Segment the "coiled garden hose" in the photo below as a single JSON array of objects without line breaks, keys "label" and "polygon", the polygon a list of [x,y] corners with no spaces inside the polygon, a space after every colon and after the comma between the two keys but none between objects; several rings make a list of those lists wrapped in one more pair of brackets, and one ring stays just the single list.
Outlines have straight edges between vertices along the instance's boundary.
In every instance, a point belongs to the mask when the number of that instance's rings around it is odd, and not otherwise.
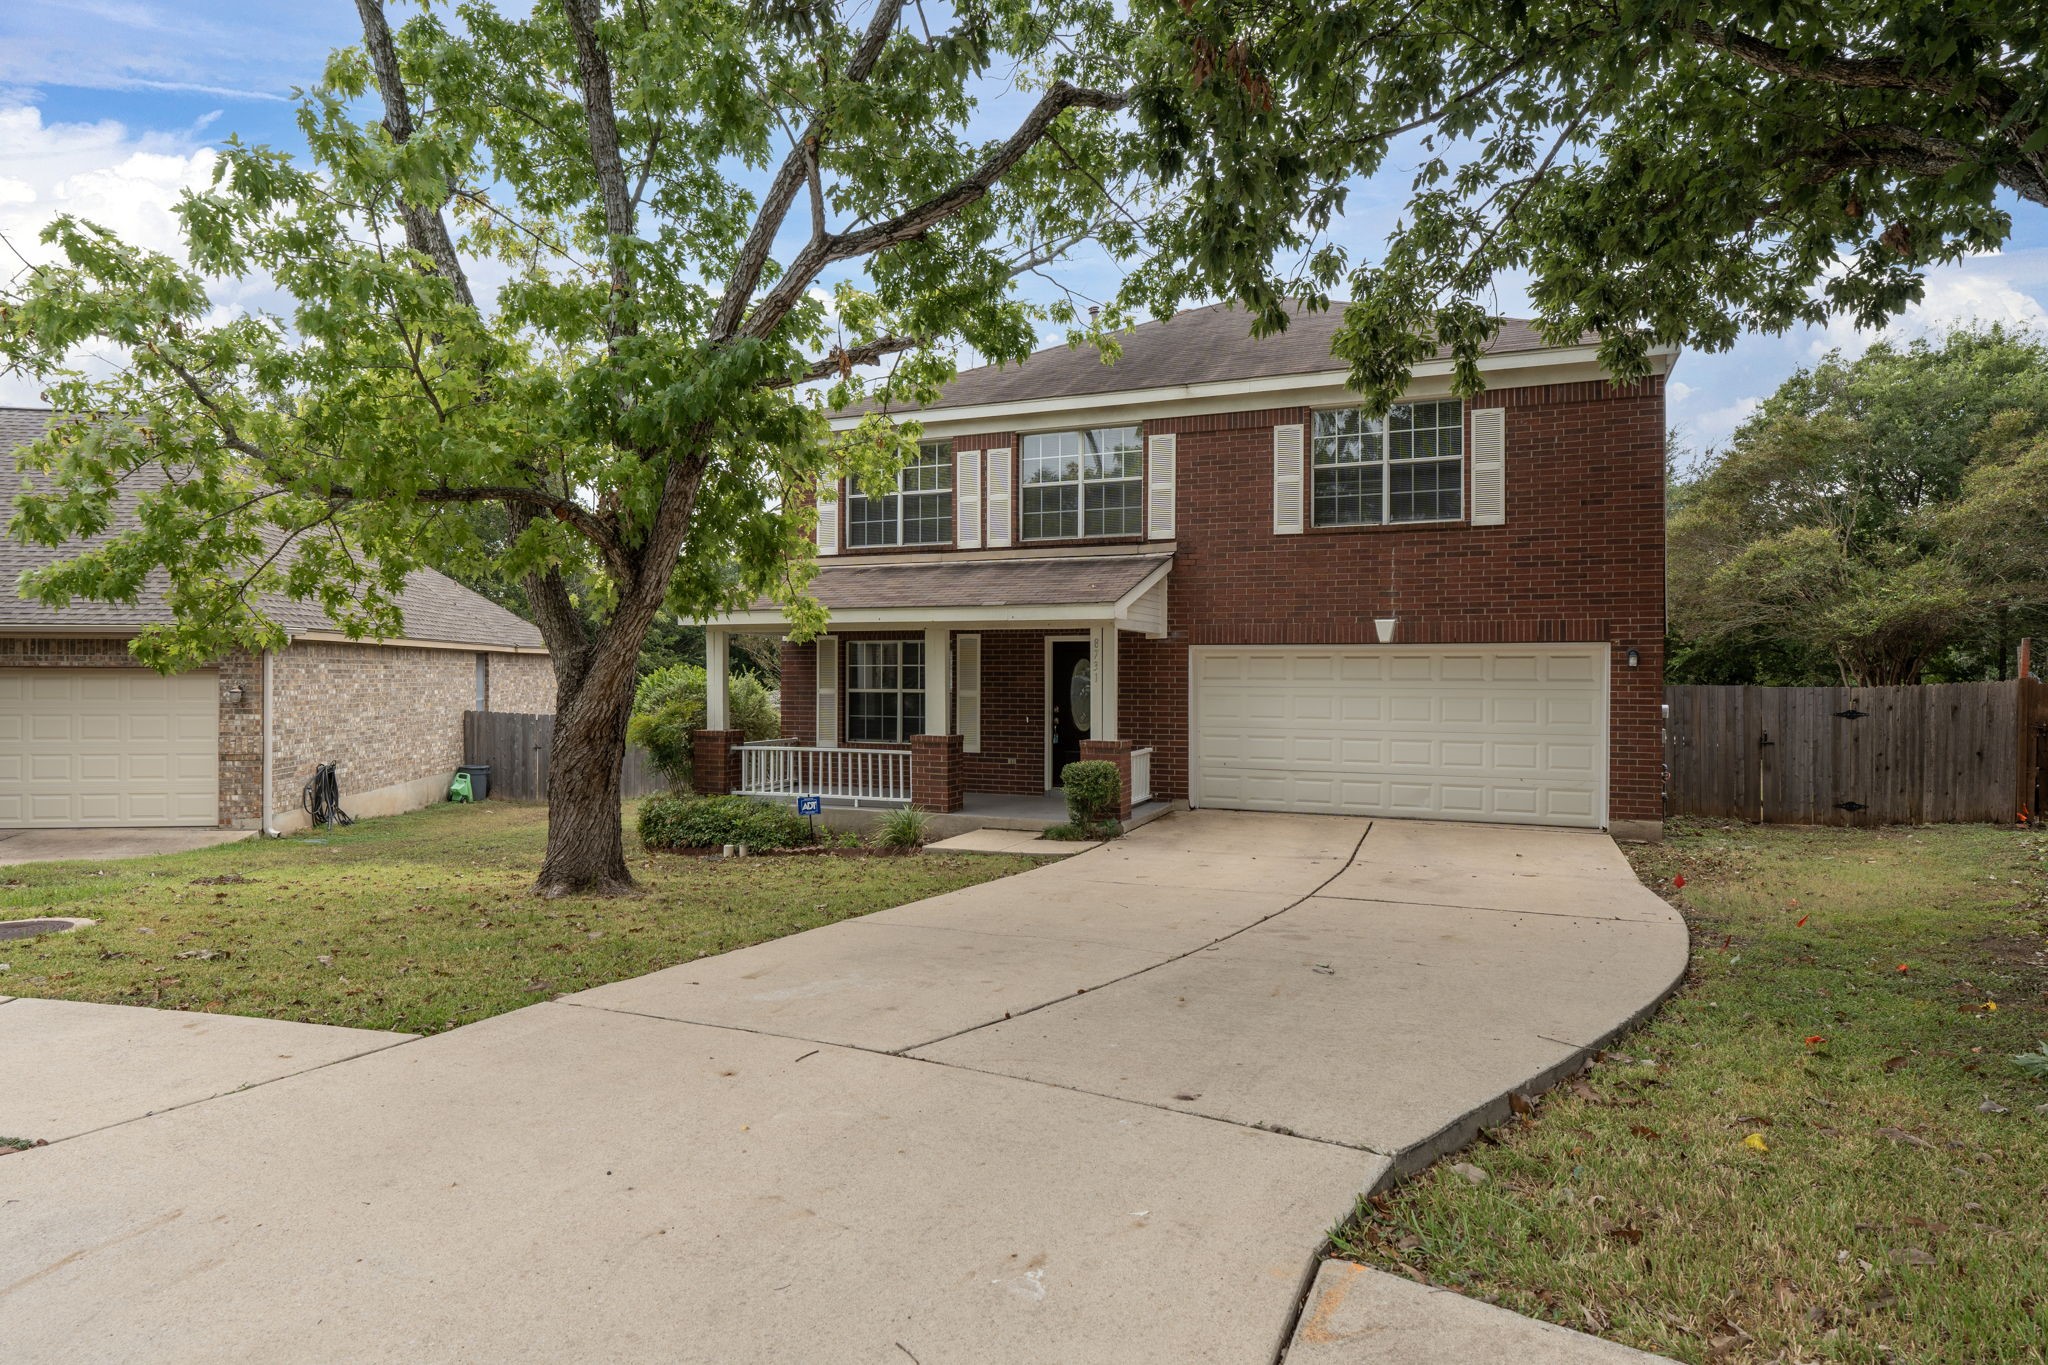
[{"label": "coiled garden hose", "polygon": [[316,824],[332,826],[354,824],[353,818],[340,808],[339,788],[335,765],[328,763],[319,765],[302,790],[302,807]]}]

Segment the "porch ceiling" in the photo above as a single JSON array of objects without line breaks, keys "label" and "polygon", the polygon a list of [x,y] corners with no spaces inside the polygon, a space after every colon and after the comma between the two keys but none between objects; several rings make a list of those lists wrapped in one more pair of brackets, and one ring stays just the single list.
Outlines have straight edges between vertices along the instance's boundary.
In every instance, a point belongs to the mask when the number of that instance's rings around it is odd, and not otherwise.
[{"label": "porch ceiling", "polygon": [[[811,587],[837,627],[903,624],[978,626],[1062,622],[1115,623],[1126,629],[1152,631],[1164,618],[1157,595],[1163,594],[1172,558],[1171,554],[965,560],[954,562],[894,563],[839,562],[822,565]],[[764,599],[747,609],[705,623],[736,628],[779,629],[786,624],[780,610]]]}]

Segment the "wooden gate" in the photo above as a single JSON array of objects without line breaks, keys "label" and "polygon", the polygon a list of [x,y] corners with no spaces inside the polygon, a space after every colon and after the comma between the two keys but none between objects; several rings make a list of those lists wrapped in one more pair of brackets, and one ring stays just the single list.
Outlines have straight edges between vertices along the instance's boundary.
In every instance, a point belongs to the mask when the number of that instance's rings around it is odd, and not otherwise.
[{"label": "wooden gate", "polygon": [[2048,746],[2036,727],[2048,718],[2048,689],[2035,680],[2009,682],[1866,688],[1801,688],[1674,686],[1666,689],[1667,813],[1777,823],[1868,825],[1892,823],[2012,822],[2022,810],[2039,814],[2040,760]]}]

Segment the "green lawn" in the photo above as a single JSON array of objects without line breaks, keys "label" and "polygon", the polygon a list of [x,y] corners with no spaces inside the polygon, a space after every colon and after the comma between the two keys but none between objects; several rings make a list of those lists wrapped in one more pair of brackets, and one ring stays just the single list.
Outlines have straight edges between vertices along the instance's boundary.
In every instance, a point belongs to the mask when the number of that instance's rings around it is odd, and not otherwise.
[{"label": "green lawn", "polygon": [[1008,875],[1038,863],[1029,857],[924,854],[903,858],[786,857],[725,862],[646,853],[627,835],[642,896],[541,901],[526,894],[540,862],[546,819],[541,807],[493,803],[442,806],[326,833],[135,860],[0,867],[0,918],[77,915],[100,921],[89,930],[0,944],[0,993],[202,1010],[412,1032],[439,1031],[552,997]]},{"label": "green lawn", "polygon": [[1335,1235],[1341,1254],[1687,1361],[2038,1362],[2048,1359],[2048,1086],[2008,1062],[2048,1033],[2048,836],[1984,827],[1812,830],[1685,824],[1632,855],[1640,875],[1683,911],[1693,931],[1693,970],[1683,991],[1585,1078],[1463,1155],[1489,1176],[1477,1184],[1443,1166],[1372,1202]]}]

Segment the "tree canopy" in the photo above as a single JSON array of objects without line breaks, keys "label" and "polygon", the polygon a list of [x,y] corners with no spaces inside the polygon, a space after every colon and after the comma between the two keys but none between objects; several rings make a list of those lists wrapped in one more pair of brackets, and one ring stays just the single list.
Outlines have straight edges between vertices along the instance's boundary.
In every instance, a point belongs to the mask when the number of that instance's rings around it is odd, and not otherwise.
[{"label": "tree canopy", "polygon": [[[523,16],[480,3],[425,7],[394,29],[378,0],[358,0],[364,45],[335,53],[300,107],[303,155],[229,142],[213,186],[179,206],[188,261],[137,249],[91,223],[60,217],[45,234],[57,257],[0,289],[0,363],[40,377],[64,421],[26,454],[46,484],[20,508],[13,532],[52,545],[105,529],[116,496],[146,464],[168,472],[129,530],[26,584],[43,601],[131,596],[150,572],[166,574],[176,623],[148,632],[139,652],[166,669],[281,642],[264,594],[317,599],[351,635],[397,635],[396,588],[417,565],[482,567],[520,583],[556,664],[558,703],[547,890],[625,885],[616,778],[641,642],[660,611],[691,620],[765,593],[786,604],[799,631],[823,622],[806,593],[810,493],[828,471],[873,475],[913,451],[916,432],[878,417],[835,437],[824,412],[862,398],[883,404],[931,395],[963,344],[993,359],[1022,357],[1047,323],[1085,326],[1069,303],[1032,304],[1016,281],[1088,238],[1129,249],[1137,134],[1116,113],[1126,104],[1132,22],[1093,0],[964,0],[939,13],[884,0],[871,4],[544,0]],[[215,306],[221,279],[273,282],[289,302],[277,315],[239,315]],[[502,508],[499,528],[469,511]]]},{"label": "tree canopy", "polygon": [[2004,677],[2018,636],[2048,631],[2048,341],[1994,329],[1903,345],[1879,344],[1852,362],[1835,355],[1787,380],[1737,432],[1729,448],[1674,486],[1669,531],[1671,677],[1677,681],[1886,684]]},{"label": "tree canopy", "polygon": [[[2000,195],[2048,206],[2047,9],[2025,0],[1732,0],[1728,3],[1444,0],[1186,0],[1158,12],[1156,49],[1173,73],[1142,92],[1138,112],[1155,132],[1160,169],[1187,182],[1189,207],[1140,289],[1160,304],[1212,287],[1253,301],[1270,327],[1285,326],[1284,300],[1350,292],[1341,349],[1370,402],[1392,402],[1416,361],[1448,346],[1462,391],[1478,388],[1477,358],[1497,324],[1496,286],[1525,279],[1544,332],[1561,345],[1597,332],[1603,360],[1623,378],[1642,374],[1653,346],[1724,349],[1742,335],[1840,316],[1879,325],[1919,296],[1926,267],[1998,247],[2012,227]],[[1413,180],[1382,253],[1368,258],[1343,249],[1328,234],[1365,176],[1413,166]]]}]

